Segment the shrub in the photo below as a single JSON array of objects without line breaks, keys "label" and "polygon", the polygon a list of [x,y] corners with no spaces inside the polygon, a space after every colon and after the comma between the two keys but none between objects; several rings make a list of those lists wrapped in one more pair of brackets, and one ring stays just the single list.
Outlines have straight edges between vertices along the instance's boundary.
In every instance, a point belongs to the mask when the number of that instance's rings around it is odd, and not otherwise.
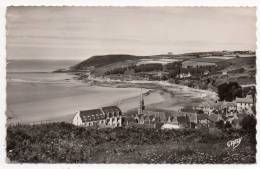
[{"label": "shrub", "polygon": [[244,117],[242,121],[241,120],[241,125],[244,130],[249,133],[254,134],[256,133],[256,118],[254,116],[250,115],[249,115],[245,117]]}]

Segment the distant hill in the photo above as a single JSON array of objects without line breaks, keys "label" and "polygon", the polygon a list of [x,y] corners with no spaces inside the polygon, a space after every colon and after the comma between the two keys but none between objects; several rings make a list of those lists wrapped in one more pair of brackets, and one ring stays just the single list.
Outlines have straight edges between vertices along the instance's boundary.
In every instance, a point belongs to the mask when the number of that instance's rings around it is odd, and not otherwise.
[{"label": "distant hill", "polygon": [[[223,60],[220,65],[220,66],[224,68],[232,66],[232,69],[237,67],[241,67],[241,66],[245,67],[244,64],[249,65],[249,67],[253,67],[255,63],[255,57],[250,57],[250,58],[242,56],[236,56],[239,55],[252,55],[252,52],[248,51],[228,51],[230,52],[224,51],[215,51],[213,52],[199,52],[179,54],[178,55],[170,54],[152,55],[144,56],[140,56],[125,54],[117,54],[99,55],[93,56],[69,68],[69,71],[73,71],[92,70],[92,74],[93,73],[97,75],[102,75],[106,72],[114,69],[132,66],[145,60],[151,60],[151,61],[163,59],[175,59],[185,61],[185,60],[198,59],[207,61],[209,60],[212,62],[218,60]],[[225,59],[224,56],[232,56],[229,54],[232,54],[233,59]],[[63,72],[62,70],[58,70],[58,72]],[[234,55],[235,52],[240,54]]]},{"label": "distant hill", "polygon": [[141,57],[137,56],[124,54],[117,54],[113,55],[101,55],[93,56],[90,58],[83,61],[72,67],[70,68],[73,70],[85,70],[89,67],[93,67],[97,68],[108,65],[113,64],[118,62],[129,61],[129,60],[132,61],[137,60]]}]

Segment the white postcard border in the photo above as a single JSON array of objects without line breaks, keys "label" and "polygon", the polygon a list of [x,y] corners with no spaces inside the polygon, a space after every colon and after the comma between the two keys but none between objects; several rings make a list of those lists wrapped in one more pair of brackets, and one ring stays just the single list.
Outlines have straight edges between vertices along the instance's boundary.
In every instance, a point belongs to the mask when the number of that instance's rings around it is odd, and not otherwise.
[{"label": "white postcard border", "polygon": [[[1,94],[0,98],[1,102],[0,108],[1,110],[0,117],[1,121],[0,126],[1,132],[0,143],[1,147],[0,154],[1,166],[7,168],[17,168],[21,167],[30,168],[39,168],[37,169],[46,168],[85,168],[83,167],[102,168],[109,167],[117,169],[118,168],[130,167],[137,168],[141,167],[144,168],[158,168],[156,167],[170,168],[175,167],[189,169],[190,167],[195,168],[224,168],[228,167],[245,168],[249,169],[252,168],[260,168],[260,159],[259,152],[260,148],[259,131],[257,133],[257,142],[258,140],[257,149],[257,164],[249,164],[251,165],[243,164],[217,165],[216,164],[208,165],[187,164],[183,165],[177,164],[155,165],[144,164],[140,165],[136,164],[127,164],[129,165],[121,164],[98,165],[96,164],[21,164],[7,164],[5,161],[6,154],[5,149],[6,147],[5,142],[6,130],[5,125],[6,95],[5,91],[6,87],[6,61],[5,48],[6,44],[5,31],[5,14],[7,6],[192,6],[213,6],[217,7],[224,6],[233,6],[240,7],[238,6],[249,7],[257,7],[257,28],[258,27],[260,23],[259,19],[260,15],[259,4],[258,6],[257,0],[229,0],[227,3],[227,0],[184,0],[180,1],[174,0],[129,0],[128,1],[124,0],[69,0],[13,0],[4,1],[6,0],[0,0],[0,32],[1,36],[0,41],[1,46],[0,47],[0,83],[1,81],[0,88]],[[257,105],[256,107],[259,112],[260,106],[259,96],[260,90],[259,85],[260,79],[259,70],[257,69],[256,81],[257,81]],[[257,48],[256,53],[258,57],[260,53],[259,46],[259,42],[260,32],[258,28],[257,29]],[[260,129],[260,114],[257,114],[257,129]],[[257,67],[260,68],[260,60],[257,58]],[[243,24],[243,21],[240,22]]]}]

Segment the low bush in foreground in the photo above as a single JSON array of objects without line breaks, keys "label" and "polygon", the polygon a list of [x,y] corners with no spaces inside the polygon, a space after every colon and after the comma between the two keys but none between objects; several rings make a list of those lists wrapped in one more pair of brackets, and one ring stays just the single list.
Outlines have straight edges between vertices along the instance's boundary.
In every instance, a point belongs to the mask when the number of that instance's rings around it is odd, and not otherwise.
[{"label": "low bush in foreground", "polygon": [[[52,163],[58,162],[71,163],[255,163],[255,144],[249,140],[250,136],[243,131],[236,131],[220,133],[216,135],[212,132],[199,130],[165,130],[137,128],[126,128],[104,129],[97,130],[89,128],[78,127],[65,123],[51,123],[53,124],[32,125],[23,125],[11,126],[7,128],[7,156],[11,162],[30,162],[35,163],[39,162]],[[233,150],[226,146],[226,141],[243,136],[243,141],[239,147]],[[240,154],[240,156],[234,159],[231,153]]]}]

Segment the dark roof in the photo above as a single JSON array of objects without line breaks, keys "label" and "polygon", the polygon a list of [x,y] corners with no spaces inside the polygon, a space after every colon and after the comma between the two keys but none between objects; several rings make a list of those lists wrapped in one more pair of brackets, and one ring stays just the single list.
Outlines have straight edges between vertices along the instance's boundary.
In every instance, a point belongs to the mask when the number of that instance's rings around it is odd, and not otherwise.
[{"label": "dark roof", "polygon": [[157,111],[148,110],[144,110],[145,115],[150,115],[151,116],[152,115],[157,119],[161,121],[166,121],[167,120],[166,113],[165,112]]},{"label": "dark roof", "polygon": [[93,110],[88,110],[80,111],[80,116],[82,120],[82,122],[87,122],[101,120],[105,119],[105,116],[103,112],[99,109],[91,109]]},{"label": "dark roof", "polygon": [[80,116],[82,120],[82,122],[88,122],[102,120],[106,118],[106,114],[109,113],[111,113],[111,118],[113,115],[112,113],[116,112],[117,113],[122,111],[116,106],[106,106],[108,107],[103,107],[99,109],[95,109],[87,110],[80,111]]},{"label": "dark roof", "polygon": [[104,113],[109,113],[118,112],[116,113],[121,112],[120,108],[116,106],[106,106],[108,107],[103,107],[101,108]]},{"label": "dark roof", "polygon": [[250,95],[248,95],[244,98],[238,98],[237,96],[236,101],[238,103],[251,103],[252,105],[253,101],[253,97]]},{"label": "dark roof", "polygon": [[129,123],[134,122],[132,123],[136,123],[136,121],[133,117],[129,117],[127,116],[123,118]]}]

